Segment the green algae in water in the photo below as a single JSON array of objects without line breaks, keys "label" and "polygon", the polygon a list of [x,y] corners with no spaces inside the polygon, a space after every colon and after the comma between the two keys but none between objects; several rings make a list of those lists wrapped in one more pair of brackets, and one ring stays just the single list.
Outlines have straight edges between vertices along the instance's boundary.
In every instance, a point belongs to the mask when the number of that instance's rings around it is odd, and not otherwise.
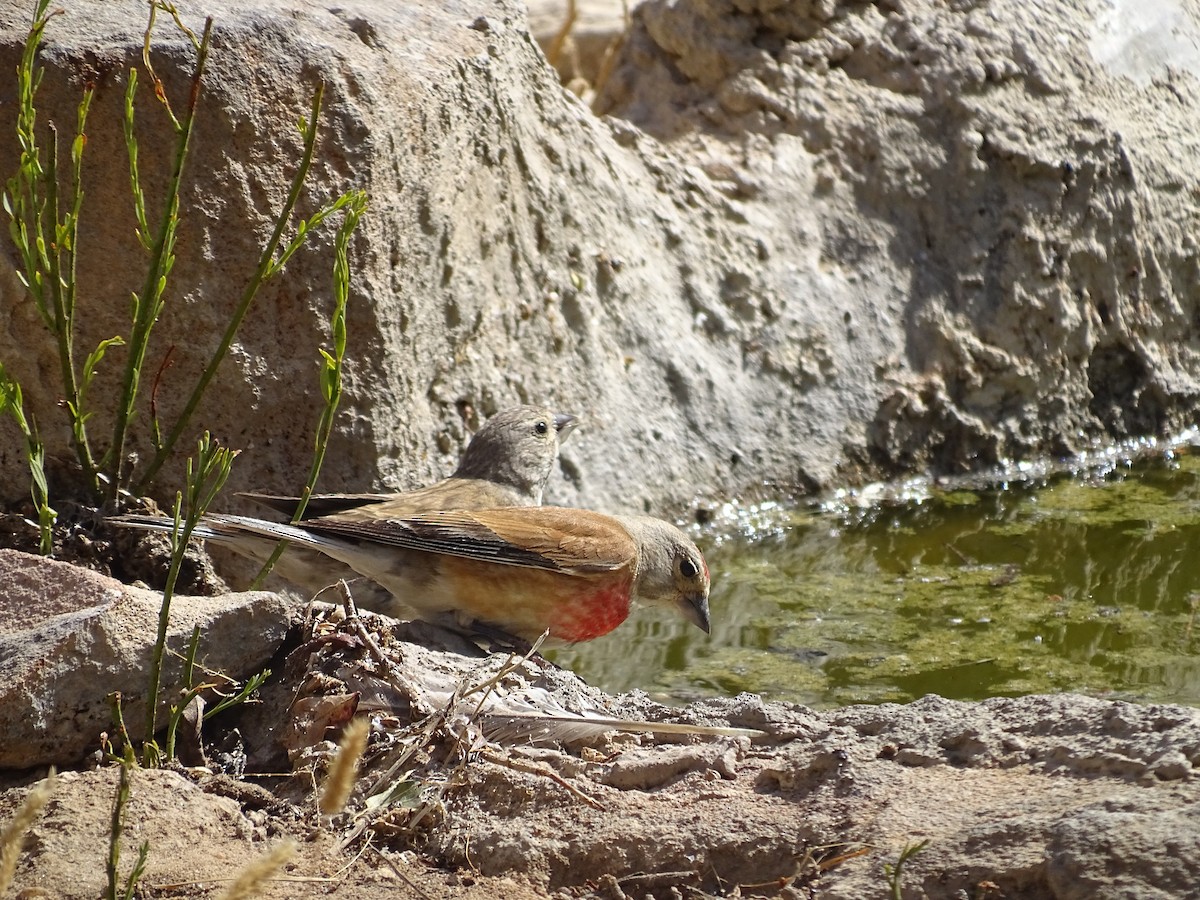
[{"label": "green algae in water", "polygon": [[824,707],[863,702],[904,702],[931,692],[962,700],[1060,690],[1200,706],[1200,457],[1184,456],[1097,478],[1057,477],[1038,487],[949,492],[863,511],[786,511],[776,532],[758,537],[729,539],[705,549],[715,579],[711,597],[713,632],[710,638],[666,615],[642,611],[616,632],[590,644],[556,652],[555,659],[612,692],[640,687],[672,701],[751,690],[771,698]]}]

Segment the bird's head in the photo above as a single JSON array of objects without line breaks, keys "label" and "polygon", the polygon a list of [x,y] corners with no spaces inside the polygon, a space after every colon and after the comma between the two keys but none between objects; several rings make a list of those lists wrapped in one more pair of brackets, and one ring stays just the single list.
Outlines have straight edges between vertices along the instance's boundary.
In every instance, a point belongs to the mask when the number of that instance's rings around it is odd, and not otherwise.
[{"label": "bird's head", "polygon": [[476,478],[511,486],[540,504],[544,488],[551,474],[561,444],[579,422],[575,416],[532,406],[519,406],[500,411],[490,418],[472,438],[454,475],[463,478]]},{"label": "bird's head", "polygon": [[710,632],[709,602],[710,574],[701,552],[685,534],[670,523],[649,517],[631,517],[621,519],[639,545],[639,559],[635,582],[635,598],[646,605],[669,607],[706,633]]}]

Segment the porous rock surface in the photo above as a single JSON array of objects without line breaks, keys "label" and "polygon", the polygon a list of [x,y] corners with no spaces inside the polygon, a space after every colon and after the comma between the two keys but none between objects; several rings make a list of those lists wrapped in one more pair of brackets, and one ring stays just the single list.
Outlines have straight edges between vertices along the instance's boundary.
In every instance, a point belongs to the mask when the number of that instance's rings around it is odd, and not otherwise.
[{"label": "porous rock surface", "polygon": [[[1116,703],[1069,695],[961,703],[930,696],[911,704],[850,708],[822,713],[745,696],[688,706],[689,719],[761,729],[766,737],[625,748],[611,758],[558,765],[605,809],[570,804],[552,787],[536,789],[537,780],[496,769],[450,807],[449,827],[433,834],[433,845],[449,860],[495,873],[512,870],[545,872],[550,890],[614,878],[630,895],[682,886],[712,892],[739,887],[833,898],[883,897],[884,871],[906,846],[929,841],[904,867],[903,885],[922,897],[1102,898],[1192,896],[1200,871],[1192,855],[1200,846],[1196,765],[1200,760],[1200,715],[1190,708]],[[620,713],[638,718],[638,699],[625,696]],[[864,846],[871,852],[830,862]],[[661,718],[662,712],[641,708],[648,718]]]},{"label": "porous rock surface", "polygon": [[[504,654],[482,659],[406,642],[413,632],[371,615],[366,626],[395,668],[387,669],[350,626],[335,632],[326,627],[294,650],[271,689],[240,718],[247,739],[254,728],[288,745],[298,774],[276,791],[206,772],[134,772],[125,833],[153,845],[148,885],[171,884],[179,896],[200,897],[287,834],[305,837],[285,878],[264,888],[266,896],[394,896],[397,877],[429,896],[585,897],[752,896],[855,898],[882,896],[901,852],[923,843],[897,876],[906,898],[1189,898],[1200,881],[1200,713],[1180,706],[1145,706],[1064,694],[960,703],[930,696],[914,703],[815,711],[746,695],[671,709],[636,693],[610,698],[544,662],[510,668]],[[65,775],[28,841],[14,882],[60,897],[93,897],[100,869],[98,809],[106,809],[117,779],[112,768]],[[746,733],[730,736],[549,730],[552,738],[515,737],[510,723],[490,728],[488,718],[526,711],[534,697],[566,714],[587,710],[612,718],[739,728]],[[273,726],[293,716],[298,725],[343,722],[356,710],[372,722],[371,742],[345,815],[317,816],[313,794],[327,774],[331,731]],[[0,796],[0,819],[7,817],[25,791],[17,787]],[[378,850],[352,852],[365,823]],[[415,816],[424,798],[434,798],[419,828]]]},{"label": "porous rock surface", "polygon": [[[124,720],[131,736],[138,740],[144,733],[149,666],[162,603],[162,593],[130,586],[80,567],[9,550],[0,550],[0,751],[0,770],[77,763],[87,754],[99,750],[102,732],[115,738],[111,693],[121,693]],[[163,667],[159,720],[164,724],[168,706],[179,699],[169,686],[180,684],[181,660],[196,626],[202,631],[196,681],[228,686],[227,678],[239,681],[259,672],[277,649],[287,631],[290,605],[282,596],[264,592],[243,592],[215,597],[177,597],[173,600]]]},{"label": "porous rock surface", "polygon": [[[1195,290],[1196,86],[1186,36],[1196,31],[1190,7],[1165,3],[1167,15],[1144,20],[1097,0],[1027,4],[910,2],[837,4],[687,0],[639,5],[618,66],[598,99],[601,120],[557,83],[515,2],[353,2],[323,9],[296,2],[212,3],[216,34],[197,123],[173,285],[149,360],[152,371],[175,348],[156,392],[157,415],[169,422],[253,267],[270,212],[280,204],[298,153],[295,125],[320,80],[327,86],[323,136],[304,210],[352,186],[368,190],[373,207],[354,244],[349,391],[327,470],[326,488],[407,485],[445,473],[475,417],[522,399],[584,412],[587,427],[569,447],[549,498],[615,510],[676,508],[695,495],[738,495],[765,482],[785,490],[916,468],[966,469],[1014,456],[1069,452],[1093,440],[1168,431],[1189,423],[1196,409]],[[141,284],[118,113],[128,68],[140,53],[144,8],[137,1],[74,3],[47,28],[40,110],[68,131],[82,83],[96,83],[86,154],[80,348],[123,330],[127,295]],[[234,476],[237,487],[294,488],[306,467],[318,393],[314,357],[327,318],[331,234],[326,229],[263,293],[198,419],[243,453]],[[0,284],[0,357],[24,385],[54,454],[66,457],[52,344],[18,289],[6,258]],[[143,175],[152,196],[167,174],[165,119],[146,93],[138,111]],[[179,105],[193,54],[187,42],[160,20],[154,65]],[[0,70],[12,72],[28,14],[10,5],[0,11]],[[123,350],[113,349],[92,392],[101,426]],[[4,490],[21,495],[21,455],[6,430]],[[13,170],[14,143],[1,141],[0,171]],[[11,133],[13,107],[0,107],[0,133]]]},{"label": "porous rock surface", "polygon": [[[1194,12],[1186,4],[1160,3],[1161,20],[1140,19],[1127,3],[1069,2],[1035,5],[984,3],[794,3],[697,1],[641,5],[624,59],[597,105],[690,154],[775,235],[799,232],[796,249],[807,248],[807,266],[780,245],[758,276],[788,301],[759,326],[740,324],[765,370],[778,369],[807,327],[826,350],[849,429],[845,452],[889,466],[952,469],[1035,453],[1070,453],[1089,435],[1150,435],[1191,423],[1196,397],[1194,277],[1196,206],[1174,186],[1191,183],[1196,147],[1190,138],[1196,54],[1167,53],[1198,32]],[[844,315],[843,329],[819,322],[811,307]],[[857,368],[845,364],[854,348],[866,352]]]}]

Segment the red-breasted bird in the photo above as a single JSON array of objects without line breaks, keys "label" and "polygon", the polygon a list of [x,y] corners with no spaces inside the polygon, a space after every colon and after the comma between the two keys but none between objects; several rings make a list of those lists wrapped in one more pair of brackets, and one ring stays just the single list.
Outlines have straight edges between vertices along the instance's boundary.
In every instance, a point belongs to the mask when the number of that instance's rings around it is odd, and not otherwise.
[{"label": "red-breasted bird", "polygon": [[[405,517],[437,510],[535,506],[541,505],[543,492],[557,458],[560,444],[578,424],[577,417],[536,406],[520,406],[502,410],[487,420],[470,441],[453,475],[431,486],[407,492],[386,494],[326,494],[313,496],[306,507],[306,517],[332,515],[332,520],[343,522],[369,522],[376,518]],[[324,554],[292,546],[277,562],[272,572],[312,596],[342,579],[354,579],[358,575]],[[209,540],[261,564],[268,559],[278,542],[246,532],[212,535]],[[357,585],[354,596],[363,608],[377,609],[390,603],[388,596],[371,585]],[[299,498],[255,493],[242,494],[291,516],[297,507]]]},{"label": "red-breasted bird", "polygon": [[[695,544],[675,526],[655,518],[611,516],[585,510],[550,507],[528,507],[434,512],[422,515],[351,522],[332,516],[291,526],[240,516],[207,516],[194,533],[203,538],[249,534],[310,548],[338,560],[387,589],[422,619],[466,630],[497,630],[532,644],[547,628],[554,642],[588,641],[611,631],[624,621],[634,603],[671,608],[707,633],[710,628],[708,600],[710,578],[707,566]],[[160,517],[126,516],[113,521],[134,527],[166,530],[171,521]]]}]

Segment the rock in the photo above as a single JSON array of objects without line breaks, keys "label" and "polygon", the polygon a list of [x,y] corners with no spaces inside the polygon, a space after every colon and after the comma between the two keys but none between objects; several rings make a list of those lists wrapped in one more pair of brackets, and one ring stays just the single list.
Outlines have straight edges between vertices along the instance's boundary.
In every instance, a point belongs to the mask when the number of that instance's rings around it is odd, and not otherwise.
[{"label": "rock", "polygon": [[[544,872],[548,891],[572,888],[610,875],[625,887],[713,890],[733,885],[808,888],[829,899],[879,896],[887,883],[884,865],[894,865],[904,847],[929,842],[903,866],[901,884],[925,897],[950,899],[964,896],[1098,898],[1187,896],[1200,878],[1197,767],[1200,763],[1200,712],[1182,707],[1150,707],[1064,695],[959,703],[932,696],[911,704],[814,712],[778,703],[764,708],[766,729],[778,717],[784,735],[806,720],[809,734],[773,746],[771,737],[726,754],[727,774],[687,763],[717,758],[723,740],[686,747],[622,747],[615,756],[572,767],[572,783],[604,806],[604,811],[552,799],[559,789],[545,779],[481,766],[467,791],[455,795],[443,828],[431,837],[440,859],[461,866],[468,829],[470,859],[487,874],[513,870]],[[734,712],[728,721],[744,724],[745,700],[693,704],[685,714],[719,721],[722,706]],[[1160,778],[1153,767],[1166,748],[1178,748],[1171,779]],[[643,700],[616,698],[614,714],[634,715]],[[652,777],[614,779],[621,772],[647,773]]]},{"label": "rock", "polygon": [[[1065,695],[954,702],[933,695],[907,705],[860,706],[821,712],[744,696],[671,709],[638,694],[606,696],[568,672],[545,663],[515,664],[499,654],[483,660],[439,648],[431,629],[415,633],[375,615],[361,620],[380,650],[369,650],[359,631],[315,621],[313,636],[290,657],[275,701],[264,691],[264,703],[294,724],[273,729],[301,774],[293,786],[311,791],[310,771],[323,771],[349,704],[372,719],[372,740],[360,767],[360,795],[381,838],[407,826],[418,795],[428,806],[421,845],[438,863],[492,877],[524,875],[547,892],[583,890],[610,877],[629,895],[688,888],[704,892],[771,885],[845,898],[876,896],[904,848],[929,842],[903,866],[902,883],[936,899],[969,896],[1119,897],[1184,895],[1200,874],[1200,780],[1200,711],[1183,707],[1151,706]],[[591,732],[558,731],[564,719],[597,718],[757,729],[757,734]],[[509,719],[532,714],[555,717],[555,728],[512,730]],[[335,712],[315,711],[317,700],[335,704]],[[270,727],[270,713],[255,715],[259,727]]]},{"label": "rock", "polygon": [[[474,888],[467,897],[638,896],[694,892],[854,898],[880,896],[902,852],[923,843],[898,876],[903,893],[944,900],[970,896],[1121,899],[1189,896],[1200,879],[1200,710],[1164,705],[1148,706],[1069,695],[956,702],[933,696],[912,703],[818,711],[741,696],[670,709],[638,693],[610,697],[546,662],[517,663],[507,654],[481,658],[439,648],[436,631],[366,614],[359,629],[319,611],[306,640],[292,653],[243,725],[264,731],[250,742],[276,741],[294,757],[292,779],[272,779],[273,796],[226,778],[203,777],[203,788],[221,795],[204,800],[194,785],[169,772],[135,772],[125,834],[152,840],[151,884],[182,882],[183,896],[196,896],[255,853],[249,842],[280,831],[305,834],[296,863],[298,873],[336,871],[365,898],[390,896],[395,886],[368,887],[399,866],[404,878],[422,877],[432,897],[450,886]],[[94,852],[116,776],[109,770],[67,774],[33,832],[17,872],[17,884],[71,885],[86,847]],[[606,733],[557,739],[489,728],[499,718],[549,710],[557,717],[587,715],[758,729],[761,735]],[[353,714],[370,718],[371,735],[346,815],[314,825],[310,812],[342,724]],[[336,837],[365,839],[364,828],[389,860],[348,853]],[[18,802],[17,790],[0,797],[0,819]],[[322,699],[336,704],[332,714],[315,709]],[[426,863],[413,863],[409,848],[418,849]],[[95,895],[66,887],[61,896]]]},{"label": "rock", "polygon": [[[771,248],[746,287],[723,293],[723,317],[744,340],[745,362],[761,379],[790,380],[811,418],[827,386],[841,397],[842,446],[836,451],[844,471],[965,470],[1032,455],[1075,453],[1091,441],[1170,432],[1192,424],[1198,393],[1196,354],[1179,346],[1179,335],[1193,334],[1197,300],[1189,285],[1196,255],[1191,201],[1199,147],[1173,136],[1195,132],[1197,14],[1183,3],[1163,2],[1153,11],[1121,1],[1099,16],[1088,2],[1060,0],[1045,8],[933,2],[854,4],[651,0],[637,6],[622,58],[595,105],[689,157],[738,207]],[[820,425],[790,433],[805,449],[820,445]]]},{"label": "rock", "polygon": [[[761,480],[750,468],[783,460],[790,480],[794,445],[774,448],[758,421],[779,387],[742,372],[740,338],[722,331],[706,297],[723,281],[742,283],[760,262],[757,242],[739,232],[741,216],[701,175],[656,149],[636,150],[563,90],[528,33],[520,3],[399,4],[358,0],[331,10],[218,2],[208,8],[218,23],[195,136],[172,288],[149,355],[151,370],[175,347],[155,397],[160,421],[172,421],[254,267],[270,214],[282,200],[298,154],[295,122],[307,112],[317,81],[327,85],[323,140],[304,210],[350,187],[365,187],[374,203],[356,239],[347,392],[322,487],[407,486],[445,475],[479,416],[526,398],[583,413],[586,437],[568,454],[547,498],[624,511],[678,507],[697,491],[720,492],[732,466],[746,472],[726,485]],[[138,287],[144,254],[133,237],[126,167],[119,118],[127,68],[140,58],[145,8],[128,2],[77,4],[48,27],[39,108],[66,130],[84,79],[99,84],[88,126],[87,194],[80,253],[80,348],[126,330],[127,294]],[[327,228],[264,291],[195,421],[242,451],[230,488],[295,489],[307,466],[319,395],[315,349],[326,337],[332,235]],[[0,278],[0,356],[22,382],[53,455],[70,458],[52,373],[58,370],[52,342],[11,276]],[[162,113],[147,95],[138,110],[140,154],[149,191],[165,178],[169,143]],[[192,50],[161,21],[155,67],[178,105],[192,65]],[[92,386],[96,430],[107,420],[125,351],[113,347]],[[0,19],[0,70],[15,67],[27,17],[10,12]],[[12,499],[24,493],[20,452],[3,453]],[[13,147],[0,142],[0,172],[15,166]],[[129,448],[144,458],[149,445],[143,428]],[[0,133],[11,133],[11,106],[0,111]],[[753,286],[737,288],[740,305],[753,305]],[[178,464],[160,482],[170,491],[179,480]]]},{"label": "rock", "polygon": [[[136,858],[139,843],[149,841],[146,877],[155,883],[167,871],[180,880],[228,877],[262,850],[252,846],[250,826],[233,800],[211,796],[173,771],[139,770],[132,772],[125,822],[127,830],[121,856],[121,884]],[[59,773],[52,798],[26,839],[26,852],[14,882],[19,887],[34,884],[54,892],[28,896],[85,897],[103,895],[106,884],[104,862],[118,777],[116,766],[99,771]],[[205,836],[205,855],[193,853],[198,834]]]},{"label": "rock", "polygon": [[[327,84],[323,137],[303,211],[353,186],[367,189],[374,205],[355,242],[347,394],[326,470],[325,488],[404,487],[445,475],[478,415],[526,398],[585,413],[586,427],[568,447],[547,498],[617,511],[677,509],[692,497],[726,498],[770,485],[772,494],[925,467],[955,471],[1031,455],[1069,453],[1092,441],[1167,432],[1193,420],[1200,394],[1189,339],[1196,317],[1190,197],[1200,150],[1171,136],[1196,132],[1194,83],[1139,64],[1137,84],[1125,80],[1127,53],[1102,41],[1108,27],[1082,0],[1058,0],[1047,10],[919,1],[900,5],[738,4],[699,0],[641,4],[598,120],[558,85],[515,2],[404,3],[357,0],[326,11],[301,4],[210,4],[216,35],[196,130],[173,281],[148,362],[152,371],[175,349],[155,396],[160,420],[172,420],[243,287],[298,155],[295,127],[319,80]],[[144,7],[127,1],[75,3],[47,29],[39,109],[67,132],[83,82],[96,82],[84,169],[87,188],[80,255],[79,348],[125,330],[126,296],[139,287],[144,255],[133,236],[119,114],[126,71],[139,57]],[[324,230],[261,295],[196,421],[243,451],[232,486],[295,490],[306,467],[318,395],[314,348],[325,339],[331,236]],[[0,357],[23,383],[53,456],[68,458],[53,343],[8,270],[0,279]],[[153,196],[166,176],[169,143],[164,117],[145,91],[138,112],[143,177]],[[193,51],[161,20],[154,67],[180,104]],[[111,349],[92,389],[100,450],[124,349]],[[13,71],[28,13],[0,12],[0,71]],[[2,459],[11,500],[25,493],[21,456],[7,430]],[[0,141],[0,172],[14,169],[14,144]],[[149,443],[143,428],[129,449],[145,458]],[[0,133],[12,133],[12,106],[0,110]]]},{"label": "rock", "polygon": [[[797,3],[678,0],[640,5],[598,119],[557,84],[514,1],[249,5],[215,0],[216,38],[204,88],[168,305],[148,359],[155,374],[175,347],[154,394],[161,421],[176,415],[242,290],[299,154],[294,127],[319,81],[326,83],[324,131],[303,213],[349,187],[366,187],[374,205],[355,242],[347,394],[323,488],[405,487],[446,473],[477,416],[521,399],[586,413],[547,499],[624,511],[678,508],[690,498],[785,492],[913,469],[959,470],[1189,425],[1197,414],[1196,145],[1195,12],[1166,1],[1149,14],[1122,1],[1099,16],[1091,4]],[[903,848],[930,841],[903,869],[904,890],[929,896],[1144,897],[1186,895],[1198,882],[1197,711],[1064,696],[854,708],[823,713],[743,699],[687,708],[678,716],[770,731],[747,748],[731,737],[695,750],[640,737],[597,749],[459,753],[445,817],[426,820],[425,852],[482,880],[481,896],[602,888],[607,896],[761,887],[849,898],[879,895]],[[142,282],[119,119],[127,69],[139,59],[145,6],[134,0],[74,2],[46,31],[39,108],[67,135],[83,83],[97,84],[88,132],[77,348],[126,331],[126,297]],[[318,389],[314,349],[324,338],[332,239],[325,229],[262,294],[197,420],[243,451],[232,486],[293,490],[306,467]],[[85,753],[108,722],[101,670],[114,624],[131,614],[141,654],[157,613],[149,598],[92,576],[62,573],[11,608],[2,646],[6,697],[25,704],[0,718],[0,745],[14,766]],[[53,457],[70,458],[53,342],[19,288],[7,255],[0,262],[0,361],[21,380]],[[144,183],[155,198],[169,173],[169,128],[146,90],[137,108]],[[154,61],[169,96],[181,104],[193,58],[189,45],[160,20]],[[110,349],[92,390],[97,449],[102,452],[125,350]],[[26,495],[23,452],[7,428],[0,449],[4,500]],[[29,14],[0,9],[0,73],[14,71]],[[392,699],[355,686],[297,742],[308,750],[352,704]],[[174,818],[189,833],[164,855],[245,838],[214,826],[197,845],[192,812]],[[636,695],[604,703],[609,715],[664,715]],[[32,867],[76,866],[79,853],[60,846]],[[230,869],[218,858],[165,880]],[[1,140],[0,173],[14,170],[15,143]],[[50,653],[44,641],[72,633],[80,644]],[[151,443],[144,428],[128,449],[144,460]],[[2,104],[0,134],[13,134],[13,105]],[[94,822],[72,847],[98,846]],[[17,586],[26,562],[5,555]],[[147,377],[138,418],[149,420]]]},{"label": "rock", "polygon": [[[1197,890],[1200,867],[1195,862],[1195,855],[1200,849],[1200,813],[1193,804],[1162,810],[1152,804],[1136,801],[1104,803],[1054,824],[1047,849],[1047,881],[1057,897],[1074,900],[1096,897],[1172,898],[1189,896]],[[1115,871],[1109,870],[1115,859],[1122,863]]]},{"label": "rock", "polygon": [[[81,568],[14,551],[0,550],[0,666],[5,674],[0,687],[0,769],[75,763],[98,747],[101,732],[115,733],[108,694],[119,690],[124,700],[124,722],[135,741],[143,736],[149,660],[157,631],[162,594],[129,586]],[[240,681],[260,671],[282,643],[291,617],[285,599],[262,591],[212,597],[175,597],[172,604],[167,654],[164,661],[159,722],[164,724],[168,704],[175,701],[182,666],[177,655],[185,650],[194,626],[202,628],[198,665]]]}]

